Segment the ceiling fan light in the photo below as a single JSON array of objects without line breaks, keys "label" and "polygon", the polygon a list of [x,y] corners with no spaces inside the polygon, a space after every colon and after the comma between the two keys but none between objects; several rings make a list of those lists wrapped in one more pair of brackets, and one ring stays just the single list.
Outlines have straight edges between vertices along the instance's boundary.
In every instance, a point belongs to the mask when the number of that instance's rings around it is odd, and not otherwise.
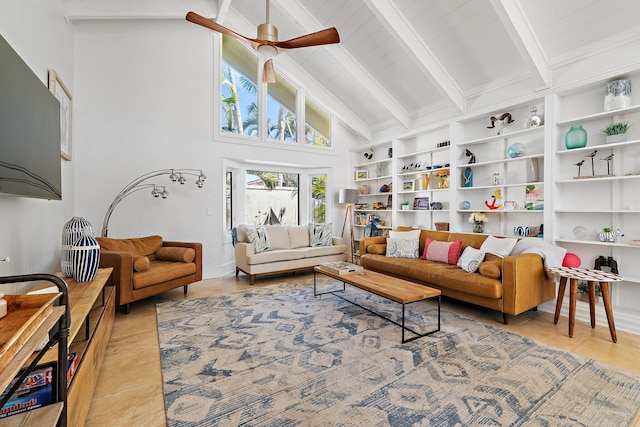
[{"label": "ceiling fan light", "polygon": [[257,39],[261,40],[265,40],[273,42],[278,42],[278,32],[277,28],[273,25],[268,23],[263,23],[258,26],[257,31]]},{"label": "ceiling fan light", "polygon": [[265,44],[257,46],[257,51],[263,58],[267,59],[271,59],[277,56],[278,52],[277,48],[273,46],[269,45],[263,45]]}]

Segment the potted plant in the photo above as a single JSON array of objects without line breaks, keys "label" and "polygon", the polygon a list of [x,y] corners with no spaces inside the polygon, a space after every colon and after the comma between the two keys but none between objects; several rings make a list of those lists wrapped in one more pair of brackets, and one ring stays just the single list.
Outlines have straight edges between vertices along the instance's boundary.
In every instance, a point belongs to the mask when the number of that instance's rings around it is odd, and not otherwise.
[{"label": "potted plant", "polygon": [[629,123],[625,122],[618,122],[610,125],[603,129],[605,136],[606,143],[613,143],[622,142],[626,141],[626,133],[630,125]]},{"label": "potted plant", "polygon": [[401,209],[404,210],[409,210],[409,203],[408,201],[404,201],[401,205]]},{"label": "potted plant", "polygon": [[615,242],[619,234],[618,230],[614,231],[609,227],[603,227],[601,232],[599,234],[599,240],[602,242]]},{"label": "potted plant", "polygon": [[[579,298],[580,300],[588,302],[589,301],[588,292],[588,284],[585,282],[579,282],[578,287]],[[600,302],[599,301],[599,297],[601,296],[601,290],[599,284],[596,283],[595,289],[596,299],[596,303]]]}]

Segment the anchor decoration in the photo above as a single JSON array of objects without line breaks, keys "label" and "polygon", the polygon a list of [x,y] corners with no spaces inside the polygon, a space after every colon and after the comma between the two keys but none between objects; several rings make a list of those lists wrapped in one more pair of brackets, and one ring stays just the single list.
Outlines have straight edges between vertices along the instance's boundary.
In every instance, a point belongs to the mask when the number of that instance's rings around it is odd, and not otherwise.
[{"label": "anchor decoration", "polygon": [[503,206],[502,202],[501,191],[500,189],[496,189],[490,199],[484,201],[485,206],[489,209],[492,210],[497,210],[502,208]]}]

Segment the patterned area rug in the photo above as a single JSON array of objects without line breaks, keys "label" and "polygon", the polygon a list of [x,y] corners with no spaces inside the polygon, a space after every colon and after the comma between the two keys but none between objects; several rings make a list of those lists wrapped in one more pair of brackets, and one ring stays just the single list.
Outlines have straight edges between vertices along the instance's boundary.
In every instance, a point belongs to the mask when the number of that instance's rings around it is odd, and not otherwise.
[{"label": "patterned area rug", "polygon": [[[166,411],[169,426],[224,426],[239,425],[262,426],[530,426],[625,426],[631,423],[640,405],[640,377],[443,310],[441,332],[401,345],[399,327],[332,295],[314,297],[311,282],[302,281],[296,284],[283,284],[211,297],[159,304],[157,311]],[[400,314],[400,305],[348,287],[345,295],[394,319]],[[427,330],[434,328],[437,310],[432,302],[413,303],[409,317]],[[332,286],[327,280],[322,287]]]}]

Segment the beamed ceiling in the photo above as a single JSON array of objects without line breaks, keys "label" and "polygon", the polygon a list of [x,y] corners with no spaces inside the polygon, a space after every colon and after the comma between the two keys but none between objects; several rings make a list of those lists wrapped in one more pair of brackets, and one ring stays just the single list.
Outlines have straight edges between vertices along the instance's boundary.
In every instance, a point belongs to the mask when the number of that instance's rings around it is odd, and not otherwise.
[{"label": "beamed ceiling", "polygon": [[[270,22],[278,28],[281,41],[335,25],[340,34],[341,44],[290,50],[273,60],[276,70],[307,87],[310,92],[355,131],[368,139],[374,131],[393,125],[408,130],[419,117],[441,110],[453,115],[466,113],[472,99],[507,86],[512,86],[531,94],[551,86],[554,69],[590,55],[640,40],[640,0],[270,0]],[[139,18],[148,19],[180,19],[190,10],[215,20],[223,25],[249,37],[256,37],[255,27],[265,21],[265,2],[260,0],[114,0],[107,2],[96,0],[66,0],[66,15],[71,19]]]}]

